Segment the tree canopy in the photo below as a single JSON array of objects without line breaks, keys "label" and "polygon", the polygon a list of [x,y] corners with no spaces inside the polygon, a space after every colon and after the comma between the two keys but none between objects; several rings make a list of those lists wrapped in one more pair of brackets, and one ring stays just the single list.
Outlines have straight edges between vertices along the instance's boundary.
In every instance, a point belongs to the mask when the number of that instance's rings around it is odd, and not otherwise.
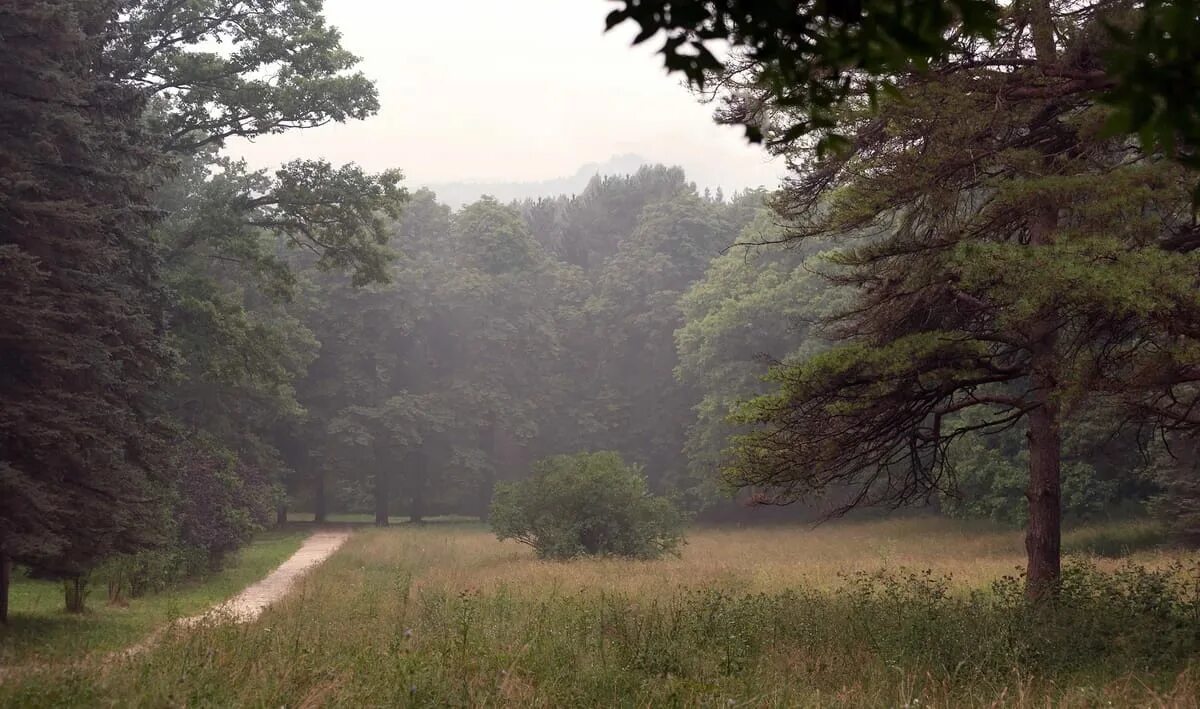
[{"label": "tree canopy", "polygon": [[[744,125],[751,140],[787,145],[810,133],[818,136],[817,150],[842,147],[848,136],[838,112],[867,103],[875,106],[883,92],[892,93],[914,70],[936,76],[948,68],[968,66],[1004,74],[1021,67],[1038,75],[1033,85],[1010,85],[1019,93],[1053,96],[1084,93],[1113,108],[1104,125],[1113,135],[1136,133],[1147,150],[1159,150],[1191,167],[1200,166],[1200,79],[1195,70],[1200,61],[1200,6],[1193,0],[1051,3],[1045,0],[1005,3],[988,0],[920,0],[817,3],[764,0],[618,0],[623,4],[608,15],[608,28],[630,21],[639,28],[635,44],[662,36],[661,54],[667,70],[682,72],[693,86],[721,96],[726,101],[721,119]],[[1053,28],[1069,23],[1088,28],[1088,42],[1073,42],[1088,61],[1065,66],[1044,57],[1064,35],[1056,35]],[[770,109],[760,98],[769,95]]]}]

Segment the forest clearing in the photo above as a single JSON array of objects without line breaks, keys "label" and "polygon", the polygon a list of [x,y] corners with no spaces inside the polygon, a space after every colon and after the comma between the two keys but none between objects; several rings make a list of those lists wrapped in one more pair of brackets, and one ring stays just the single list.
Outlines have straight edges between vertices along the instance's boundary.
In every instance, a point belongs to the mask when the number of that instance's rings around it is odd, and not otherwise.
[{"label": "forest clearing", "polygon": [[[1084,619],[1113,601],[1103,596],[1118,586],[1086,587],[1088,604],[1044,622],[1005,614],[1004,590],[991,584],[1018,572],[1023,558],[1019,533],[991,526],[920,517],[800,526],[694,529],[679,557],[650,561],[591,559],[566,563],[539,561],[523,545],[500,541],[478,524],[446,523],[357,530],[345,546],[256,621],[244,624],[216,623],[167,631],[159,645],[122,663],[84,663],[45,681],[35,673],[0,685],[0,704],[28,706],[987,706],[1197,706],[1198,668],[1185,643],[1171,647],[1164,634],[1174,613],[1197,612],[1196,568],[1169,570],[1193,557],[1154,545],[1151,525],[1140,521],[1079,527],[1066,533],[1067,568],[1147,569],[1122,590],[1162,602],[1175,592],[1178,609],[1126,607],[1126,616]],[[1149,588],[1153,570],[1179,574],[1183,585],[1173,590]],[[1037,627],[1041,638],[1024,647],[1015,634]],[[1156,643],[1161,651],[1152,657],[1137,654]]]},{"label": "forest clearing", "polygon": [[0,707],[725,707],[1200,706],[1200,0],[460,0],[384,3],[365,0],[0,0]]}]

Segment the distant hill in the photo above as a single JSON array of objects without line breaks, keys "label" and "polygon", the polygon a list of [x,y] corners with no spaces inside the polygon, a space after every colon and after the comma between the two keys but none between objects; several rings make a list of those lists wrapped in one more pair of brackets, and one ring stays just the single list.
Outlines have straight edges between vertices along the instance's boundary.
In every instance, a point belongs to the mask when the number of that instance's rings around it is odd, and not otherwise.
[{"label": "distant hill", "polygon": [[472,202],[484,195],[490,195],[502,202],[547,196],[578,194],[585,188],[591,178],[596,175],[621,175],[634,173],[649,162],[636,154],[626,154],[613,157],[601,163],[588,163],[581,167],[571,176],[532,182],[464,182],[432,183],[424,185],[436,193],[440,202],[456,208]]}]

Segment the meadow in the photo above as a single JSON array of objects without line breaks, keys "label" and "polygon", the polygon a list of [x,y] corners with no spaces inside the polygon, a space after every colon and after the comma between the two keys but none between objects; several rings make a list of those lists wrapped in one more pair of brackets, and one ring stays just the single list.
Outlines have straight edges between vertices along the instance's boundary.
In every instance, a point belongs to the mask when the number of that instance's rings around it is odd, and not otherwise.
[{"label": "meadow", "polygon": [[337,554],[303,580],[290,596],[253,623],[173,630],[152,650],[125,661],[97,661],[26,674],[0,684],[0,704],[28,706],[510,706],[517,707],[614,706],[1200,706],[1200,592],[1194,555],[1160,546],[1156,528],[1140,521],[1075,529],[1065,539],[1070,559],[1062,599],[1052,607],[1029,607],[1020,593],[1021,539],[1014,531],[933,519],[902,519],[825,525],[694,530],[680,557],[657,561],[583,560],[563,563],[539,561],[522,545],[498,542],[480,525],[446,524],[359,530]]}]

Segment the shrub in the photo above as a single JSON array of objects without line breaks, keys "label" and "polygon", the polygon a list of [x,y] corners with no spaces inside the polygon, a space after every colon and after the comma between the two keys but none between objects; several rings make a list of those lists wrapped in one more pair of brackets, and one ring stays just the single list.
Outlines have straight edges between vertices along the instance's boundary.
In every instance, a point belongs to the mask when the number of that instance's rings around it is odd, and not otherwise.
[{"label": "shrub", "polygon": [[566,559],[587,555],[610,555],[642,559],[656,558],[666,553],[674,553],[683,540],[682,531],[685,520],[681,512],[667,499],[651,495],[638,467],[626,465],[615,452],[599,452],[550,457],[535,464],[531,478],[518,482],[497,484],[490,514],[491,525],[500,540],[513,539],[532,546],[541,558]]},{"label": "shrub", "polygon": [[226,557],[250,541],[254,534],[269,522],[278,493],[268,471],[249,463],[215,441],[201,435],[181,445],[176,464],[179,475],[177,485],[178,499],[174,507],[178,536],[177,545],[186,550],[202,550],[205,562],[199,566],[193,553],[184,554],[187,575],[220,569]]}]

